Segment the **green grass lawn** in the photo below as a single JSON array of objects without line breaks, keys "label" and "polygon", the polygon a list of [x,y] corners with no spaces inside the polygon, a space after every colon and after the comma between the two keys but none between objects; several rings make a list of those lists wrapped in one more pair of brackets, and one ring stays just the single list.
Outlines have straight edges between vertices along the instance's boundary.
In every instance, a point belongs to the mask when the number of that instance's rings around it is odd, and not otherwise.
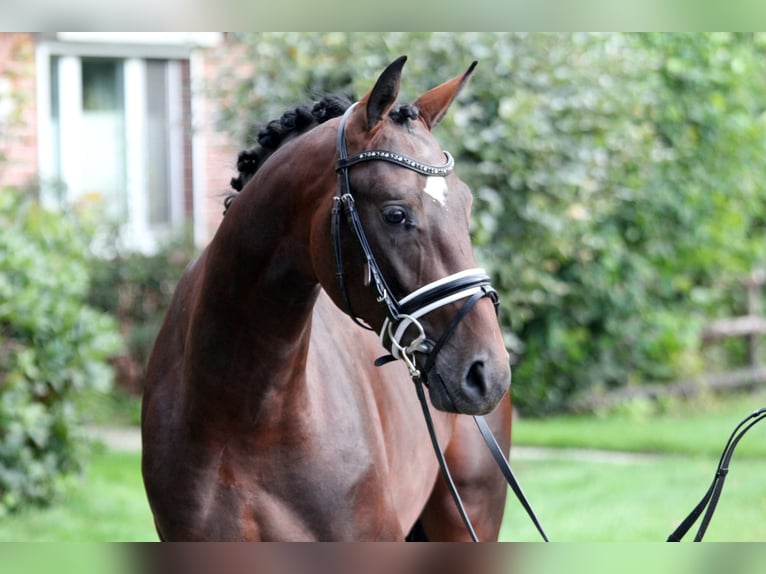
[{"label": "green grass lawn", "polygon": [[95,456],[79,484],[71,488],[61,501],[47,509],[29,509],[18,514],[0,519],[0,541],[150,541],[157,540],[152,518],[144,492],[140,472],[140,453],[104,452]]},{"label": "green grass lawn", "polygon": [[[598,463],[568,458],[553,457],[541,460],[520,460],[511,462],[517,477],[551,540],[556,541],[664,541],[704,494],[712,479],[717,461],[705,458],[671,455],[628,463]],[[705,541],[766,541],[766,460],[746,459],[733,463],[715,514],[705,537]],[[500,539],[510,541],[535,541],[541,539],[515,497],[510,492]],[[684,539],[692,541],[696,528]]]},{"label": "green grass lawn", "polygon": [[[721,449],[736,424],[749,413],[766,403],[766,394],[742,396],[703,404],[677,405],[665,413],[647,416],[639,410],[600,416],[559,416],[541,420],[522,418],[514,424],[513,444],[517,446],[574,447],[653,453],[656,455],[614,460],[595,460],[566,451],[545,451],[540,458],[528,458],[520,448],[510,457],[515,473],[553,541],[663,541],[702,496],[711,482]],[[141,482],[139,453],[106,452],[96,455],[82,480],[59,502],[48,509],[32,509],[0,520],[0,541],[149,541],[157,539]],[[737,448],[721,500],[705,540],[752,541],[766,538],[766,422],[752,429]],[[534,541],[540,539],[515,497],[510,493],[501,538],[508,541]]]},{"label": "green grass lawn", "polygon": [[[514,423],[513,444],[517,446],[599,449],[638,453],[653,453],[657,455],[607,462],[594,461],[572,454],[552,452],[541,460],[511,459],[516,474],[551,539],[562,541],[663,541],[706,492],[713,477],[722,449],[734,428],[745,416],[766,405],[766,393],[735,395],[724,400],[707,400],[676,404],[663,413],[648,414],[643,408],[628,408],[612,414],[600,416],[565,415],[540,419],[520,419]],[[735,541],[766,540],[766,421],[751,429],[736,449],[721,499],[704,540]],[[540,540],[516,498],[510,495],[501,537],[506,540]],[[696,528],[685,539],[693,539]]]},{"label": "green grass lawn", "polygon": [[[766,407],[766,391],[754,394],[734,395],[725,399],[708,399],[674,404],[661,413],[650,413],[645,408],[628,408],[606,415],[565,415],[548,417],[543,419],[522,418],[513,423],[513,444],[517,445],[615,450],[621,451],[701,455],[715,457],[720,454],[730,434],[741,420],[759,408]],[[750,430],[737,448],[735,456],[766,458],[766,421]]]}]

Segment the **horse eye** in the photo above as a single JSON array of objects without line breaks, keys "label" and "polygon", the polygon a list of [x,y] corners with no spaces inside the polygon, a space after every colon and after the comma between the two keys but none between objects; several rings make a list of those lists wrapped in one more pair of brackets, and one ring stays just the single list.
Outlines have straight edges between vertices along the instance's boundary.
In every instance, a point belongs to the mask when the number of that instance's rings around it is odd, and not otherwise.
[{"label": "horse eye", "polygon": [[383,219],[389,224],[394,225],[399,225],[405,223],[407,219],[407,215],[405,210],[403,208],[395,206],[385,208],[381,211]]}]

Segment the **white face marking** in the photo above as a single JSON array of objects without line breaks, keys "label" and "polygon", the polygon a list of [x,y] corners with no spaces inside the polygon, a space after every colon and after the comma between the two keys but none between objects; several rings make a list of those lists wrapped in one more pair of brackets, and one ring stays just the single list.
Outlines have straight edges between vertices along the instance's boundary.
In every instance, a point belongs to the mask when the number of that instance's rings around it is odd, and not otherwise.
[{"label": "white face marking", "polygon": [[427,179],[425,187],[423,191],[430,196],[442,206],[446,206],[447,184],[445,177],[429,176]]}]

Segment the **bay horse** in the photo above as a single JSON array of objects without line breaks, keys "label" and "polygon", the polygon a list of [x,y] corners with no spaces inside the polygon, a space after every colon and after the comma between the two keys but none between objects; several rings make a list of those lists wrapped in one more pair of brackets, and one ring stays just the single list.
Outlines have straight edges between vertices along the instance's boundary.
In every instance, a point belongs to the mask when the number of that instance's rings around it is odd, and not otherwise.
[{"label": "bay horse", "polygon": [[[466,540],[468,535],[438,469],[410,376],[421,373],[427,384],[435,430],[480,540],[497,540],[505,504],[506,486],[469,415],[484,415],[507,456],[510,445],[510,363],[496,315],[496,297],[484,272],[476,267],[469,233],[470,189],[454,174],[452,157],[437,144],[432,132],[475,68],[424,93],[411,104],[397,104],[404,56],[389,64],[363,99],[350,106],[328,98],[311,110],[299,107],[262,133],[261,146],[240,155],[238,189],[212,241],[182,275],[149,359],[142,408],[142,475],[160,540],[398,541],[413,533],[430,540]],[[397,360],[374,363],[386,347]]]}]

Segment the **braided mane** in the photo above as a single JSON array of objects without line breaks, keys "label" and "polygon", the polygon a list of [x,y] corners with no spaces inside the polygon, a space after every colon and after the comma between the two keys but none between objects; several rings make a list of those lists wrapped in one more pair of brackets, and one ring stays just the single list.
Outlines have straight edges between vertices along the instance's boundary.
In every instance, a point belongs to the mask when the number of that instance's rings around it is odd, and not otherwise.
[{"label": "braided mane", "polygon": [[316,102],[310,107],[305,105],[296,107],[285,112],[279,119],[271,121],[258,131],[257,138],[258,145],[240,152],[237,159],[237,165],[238,175],[230,180],[230,184],[234,191],[228,194],[224,201],[224,215],[228,209],[231,203],[267,158],[285,142],[332,118],[340,116],[349,107],[351,102],[342,96],[328,95]]},{"label": "braided mane", "polygon": [[[351,104],[350,100],[342,96],[327,95],[310,107],[306,105],[296,107],[285,112],[279,119],[271,121],[257,132],[257,146],[240,152],[237,159],[238,175],[230,180],[230,185],[233,190],[224,198],[224,215],[232,202],[268,157],[276,151],[282,144],[296,136],[306,132],[310,129],[331,119],[342,115]],[[408,120],[417,118],[419,112],[415,106],[405,104],[391,111],[390,116],[396,123],[403,124]]]}]

